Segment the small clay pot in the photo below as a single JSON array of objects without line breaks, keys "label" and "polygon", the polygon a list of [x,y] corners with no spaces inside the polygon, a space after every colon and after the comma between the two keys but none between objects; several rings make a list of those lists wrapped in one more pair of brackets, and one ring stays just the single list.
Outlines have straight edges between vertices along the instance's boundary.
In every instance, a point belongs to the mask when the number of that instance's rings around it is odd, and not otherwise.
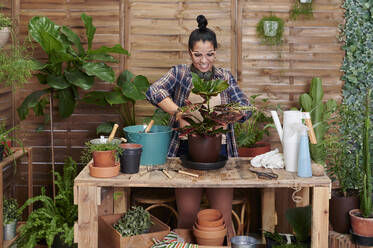
[{"label": "small clay pot", "polygon": [[364,218],[360,209],[354,209],[349,211],[351,226],[354,233],[361,236],[369,237],[373,237],[373,218]]},{"label": "small clay pot", "polygon": [[218,231],[222,230],[226,228],[225,225],[225,224],[219,226],[213,227],[202,226],[197,223],[195,223],[196,230],[197,229],[203,231]]},{"label": "small clay pot", "polygon": [[238,152],[240,157],[253,157],[269,152],[271,149],[271,144],[267,142],[257,142],[251,147],[242,147],[238,148]]},{"label": "small clay pot", "polygon": [[100,178],[108,178],[116,176],[119,174],[120,164],[118,163],[115,164],[115,166],[109,167],[99,167],[93,166],[93,163],[90,163],[89,166],[90,176]]},{"label": "small clay pot", "polygon": [[109,150],[111,151],[94,151],[92,154],[93,159],[94,163],[94,167],[113,167],[115,164],[115,151],[113,150]]},{"label": "small clay pot", "polygon": [[217,231],[203,231],[196,229],[197,228],[193,226],[193,233],[196,239],[198,244],[203,245],[218,246],[222,246],[224,241],[225,236],[227,232],[227,230],[225,227],[223,230]]},{"label": "small clay pot", "polygon": [[215,227],[223,225],[223,218],[222,214],[219,210],[213,209],[204,209],[197,214],[197,223],[202,226],[209,227]]}]

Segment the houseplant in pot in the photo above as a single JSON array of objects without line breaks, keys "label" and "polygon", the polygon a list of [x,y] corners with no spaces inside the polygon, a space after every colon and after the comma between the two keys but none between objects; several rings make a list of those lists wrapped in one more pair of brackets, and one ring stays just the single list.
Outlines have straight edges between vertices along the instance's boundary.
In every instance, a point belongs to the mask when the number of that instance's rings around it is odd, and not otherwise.
[{"label": "houseplant in pot", "polygon": [[264,111],[268,106],[268,99],[264,97],[261,101],[262,104],[259,106],[256,98],[260,96],[260,94],[257,95],[252,95],[250,98],[250,104],[256,108],[252,110],[252,114],[249,119],[242,123],[234,123],[234,129],[235,135],[238,148],[239,156],[244,157],[253,157],[270,151],[270,143],[266,142],[261,142],[265,136],[269,136],[269,128],[274,127],[272,118],[266,116]]},{"label": "houseplant in pot", "polygon": [[295,0],[294,5],[290,12],[290,19],[295,20],[296,20],[298,16],[302,16],[306,18],[312,18],[313,16],[312,0]]},{"label": "houseplant in pot", "polygon": [[12,23],[11,19],[8,17],[7,17],[2,13],[0,13],[0,48],[2,48],[7,42],[9,40]]},{"label": "houseplant in pot", "polygon": [[17,127],[7,128],[6,129],[6,125],[4,121],[3,120],[0,124],[0,162],[1,160],[2,162],[4,154],[5,156],[9,155],[12,142],[16,142],[17,143],[21,146],[23,146],[21,140],[11,135],[12,132],[17,129]]},{"label": "houseplant in pot", "polygon": [[[361,166],[362,172],[362,177],[360,197],[360,209],[354,209],[349,212],[351,220],[352,231],[356,236],[361,238],[365,238],[364,242],[365,241],[369,241],[369,245],[373,245],[373,215],[372,192],[372,174],[371,170],[370,145],[370,133],[371,125],[370,120],[371,116],[370,107],[371,90],[370,88],[366,96],[365,113],[365,119],[363,131],[362,153],[361,151],[362,158],[361,160],[357,156],[357,163]],[[363,239],[356,239],[357,241]]]},{"label": "houseplant in pot", "polygon": [[258,23],[256,27],[256,31],[259,38],[261,38],[263,43],[267,45],[280,45],[282,42],[282,37],[284,29],[284,22],[281,18],[274,16],[271,16],[267,17],[263,17]]},{"label": "houseplant in pot", "polygon": [[[233,123],[239,120],[245,115],[244,111],[252,110],[254,108],[250,106],[241,106],[237,103],[224,104],[212,107],[210,105],[210,101],[211,97],[216,96],[229,87],[227,81],[220,80],[204,81],[197,74],[192,73],[193,93],[202,97],[202,102],[191,104],[181,107],[181,111],[183,114],[183,119],[187,121],[190,125],[178,129],[181,136],[188,135],[189,157],[193,162],[212,163],[218,161],[221,147],[221,143],[222,133],[228,132],[223,127]],[[208,153],[201,153],[202,150],[209,151]],[[201,117],[196,116],[196,111]]]},{"label": "houseplant in pot", "polygon": [[9,240],[13,239],[16,235],[16,231],[17,221],[20,215],[20,213],[18,209],[18,204],[15,198],[10,198],[6,199],[6,197],[3,202],[3,232],[4,240]]}]

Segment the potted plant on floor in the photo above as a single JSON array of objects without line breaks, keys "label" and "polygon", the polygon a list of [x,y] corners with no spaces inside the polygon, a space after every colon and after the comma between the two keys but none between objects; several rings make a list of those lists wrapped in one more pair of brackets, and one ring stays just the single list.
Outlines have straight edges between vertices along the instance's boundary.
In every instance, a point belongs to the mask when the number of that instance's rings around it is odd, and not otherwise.
[{"label": "potted plant on floor", "polygon": [[4,240],[9,240],[13,239],[16,235],[16,231],[17,223],[20,213],[18,209],[18,204],[15,198],[5,198],[3,202],[3,232]]},{"label": "potted plant on floor", "polygon": [[256,99],[261,95],[259,94],[257,95],[252,95],[250,98],[250,104],[256,108],[252,110],[252,116],[246,121],[242,123],[234,123],[234,129],[235,135],[238,148],[239,156],[244,157],[253,157],[271,151],[270,143],[266,142],[261,142],[265,136],[269,136],[269,128],[274,127],[273,123],[273,119],[265,115],[265,110],[268,106],[268,99],[264,97],[261,101],[261,106]]},{"label": "potted plant on floor", "polygon": [[[210,101],[211,97],[216,96],[229,87],[228,83],[223,80],[214,80],[205,82],[196,74],[192,72],[193,93],[202,97],[203,101],[199,103],[191,104],[185,106],[180,109],[183,114],[183,119],[187,121],[190,125],[179,129],[180,135],[188,135],[189,157],[192,161],[198,162],[211,163],[218,161],[221,147],[221,143],[222,133],[228,132],[223,127],[233,123],[241,119],[244,115],[244,111],[249,111],[254,108],[250,106],[241,106],[237,103],[226,104],[212,107],[210,105]],[[208,150],[208,153],[201,153],[202,150]],[[199,113],[200,117],[195,116],[195,112]]]},{"label": "potted plant on floor", "polygon": [[263,43],[267,45],[280,45],[282,42],[282,37],[284,29],[284,22],[281,18],[274,16],[271,16],[267,17],[263,17],[258,23],[256,27],[256,31],[259,38],[261,38]]},{"label": "potted plant on floor", "polygon": [[[29,199],[25,203],[20,209],[21,212],[30,205],[36,203],[41,203],[41,207],[35,208],[29,216],[26,223],[20,229],[20,234],[17,240],[17,247],[22,248],[36,247],[36,244],[44,242],[50,247],[54,246],[67,248],[70,247],[77,247],[73,244],[74,236],[74,224],[77,220],[78,214],[78,207],[74,203],[74,197],[73,193],[74,179],[78,174],[77,165],[69,156],[65,161],[63,169],[63,177],[57,172],[55,173],[56,179],[55,183],[58,189],[55,200],[46,195],[44,187],[42,190],[42,194]],[[62,240],[62,246],[56,243]]]},{"label": "potted plant on floor", "polygon": [[373,245],[373,215],[372,192],[372,174],[371,170],[370,149],[370,133],[371,129],[370,120],[371,116],[370,107],[371,90],[370,88],[366,96],[364,129],[363,130],[362,159],[357,158],[357,162],[360,166],[362,171],[362,177],[360,197],[360,209],[354,209],[349,212],[351,220],[351,224],[353,232],[357,238],[356,241],[365,241],[369,240],[369,245]]},{"label": "potted plant on floor", "polygon": [[12,24],[12,22],[10,18],[5,16],[3,13],[0,13],[0,48],[2,48],[8,41],[10,36],[10,32]]}]

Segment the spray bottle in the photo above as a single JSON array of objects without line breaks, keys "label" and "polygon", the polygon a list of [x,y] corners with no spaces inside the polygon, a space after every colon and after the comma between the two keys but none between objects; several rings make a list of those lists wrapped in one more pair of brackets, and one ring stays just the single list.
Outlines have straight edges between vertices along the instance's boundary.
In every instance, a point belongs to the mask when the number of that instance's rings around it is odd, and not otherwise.
[{"label": "spray bottle", "polygon": [[297,173],[299,177],[312,177],[312,171],[310,155],[309,148],[309,144],[308,137],[307,133],[308,129],[305,125],[299,124],[297,125],[297,129],[300,139],[299,145],[298,160],[298,171]]}]

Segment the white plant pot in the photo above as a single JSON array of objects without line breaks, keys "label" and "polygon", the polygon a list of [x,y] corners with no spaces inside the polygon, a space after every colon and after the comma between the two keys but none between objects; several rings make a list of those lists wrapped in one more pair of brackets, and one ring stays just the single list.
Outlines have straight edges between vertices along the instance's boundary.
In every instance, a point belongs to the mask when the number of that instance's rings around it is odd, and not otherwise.
[{"label": "white plant pot", "polygon": [[264,31],[264,35],[268,37],[272,37],[276,36],[278,30],[279,24],[277,21],[264,21],[263,26]]},{"label": "white plant pot", "polygon": [[0,29],[0,48],[4,46],[8,41],[10,36],[10,31],[8,27],[7,27]]},{"label": "white plant pot", "polygon": [[14,221],[8,224],[3,225],[3,239],[5,240],[9,240],[13,239],[16,235],[16,232],[17,220]]},{"label": "white plant pot", "polygon": [[312,3],[312,0],[300,0],[300,3]]}]

